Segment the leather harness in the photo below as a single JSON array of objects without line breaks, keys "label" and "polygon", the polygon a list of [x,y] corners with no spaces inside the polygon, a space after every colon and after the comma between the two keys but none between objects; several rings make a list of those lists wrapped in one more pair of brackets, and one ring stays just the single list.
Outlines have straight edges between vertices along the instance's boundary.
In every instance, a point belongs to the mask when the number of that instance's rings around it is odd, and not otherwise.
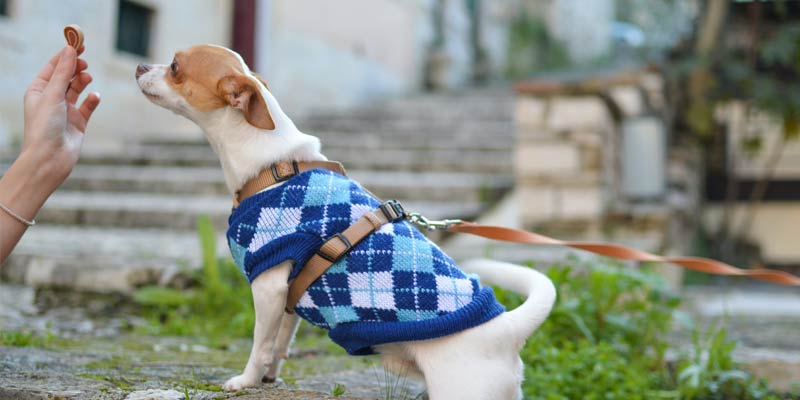
[{"label": "leather harness", "polygon": [[[453,232],[467,233],[495,240],[519,243],[566,246],[613,258],[636,261],[667,262],[689,269],[716,275],[746,276],[774,283],[793,286],[800,286],[800,278],[783,271],[767,269],[741,269],[715,260],[698,257],[666,257],[614,244],[598,242],[581,242],[563,241],[531,232],[504,227],[483,225],[456,220],[448,221],[429,221],[419,215],[406,213],[400,203],[395,200],[390,200],[382,203],[380,207],[366,213],[354,223],[342,232],[327,238],[290,284],[285,311],[292,314],[296,305],[308,287],[329,268],[343,257],[358,243],[385,224],[412,217],[410,221],[425,226],[430,230],[441,229]],[[343,175],[347,175],[341,163],[333,161],[281,161],[273,164],[248,181],[234,196],[234,209],[243,200],[273,185],[283,182],[300,173],[314,169],[326,169]]]}]

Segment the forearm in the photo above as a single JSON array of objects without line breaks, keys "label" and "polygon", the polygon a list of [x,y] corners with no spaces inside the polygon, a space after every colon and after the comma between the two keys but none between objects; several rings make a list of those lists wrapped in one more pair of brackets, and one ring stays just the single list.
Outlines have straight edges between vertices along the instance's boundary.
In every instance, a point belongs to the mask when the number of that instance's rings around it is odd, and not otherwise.
[{"label": "forearm", "polygon": [[[39,210],[50,195],[60,184],[61,180],[49,164],[46,157],[33,151],[23,151],[17,159],[0,179],[0,202],[20,216],[28,220],[34,219]],[[27,228],[27,226],[0,208],[0,262],[4,261]]]}]

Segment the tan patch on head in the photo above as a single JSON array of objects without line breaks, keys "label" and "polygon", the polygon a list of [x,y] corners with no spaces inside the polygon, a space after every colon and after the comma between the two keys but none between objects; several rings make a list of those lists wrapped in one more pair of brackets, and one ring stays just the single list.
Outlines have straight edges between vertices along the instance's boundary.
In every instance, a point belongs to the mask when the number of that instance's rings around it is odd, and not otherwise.
[{"label": "tan patch on head", "polygon": [[218,83],[227,76],[238,75],[245,75],[242,64],[232,52],[220,47],[205,45],[199,45],[176,53],[174,61],[175,68],[171,65],[166,77],[166,81],[170,87],[181,95],[196,109],[203,112],[208,112],[228,105],[224,98],[218,91]]}]

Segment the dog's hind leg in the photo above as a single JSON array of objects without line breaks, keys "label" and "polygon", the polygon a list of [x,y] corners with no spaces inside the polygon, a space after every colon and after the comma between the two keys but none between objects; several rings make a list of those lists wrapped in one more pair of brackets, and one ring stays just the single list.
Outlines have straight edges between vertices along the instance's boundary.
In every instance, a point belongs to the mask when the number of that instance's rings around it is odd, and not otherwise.
[{"label": "dog's hind leg", "polygon": [[275,382],[279,375],[284,361],[288,358],[289,350],[300,322],[300,317],[296,314],[292,314],[284,313],[276,341],[273,351],[273,361],[262,381],[266,383],[270,383]]},{"label": "dog's hind leg", "polygon": [[252,283],[251,287],[253,295],[256,321],[254,331],[253,345],[249,359],[242,374],[229,379],[222,387],[227,391],[238,391],[244,388],[256,386],[260,383],[266,369],[270,368],[273,361],[273,350],[283,315],[288,289],[287,281],[291,268],[291,262],[285,262],[277,266],[268,269],[257,277]]},{"label": "dog's hind leg", "polygon": [[470,356],[462,357],[447,357],[447,359],[440,359],[435,363],[421,366],[424,372],[428,395],[431,400],[447,400],[451,399],[468,400],[522,400],[520,386],[522,378],[522,364],[520,360],[508,360],[498,355],[489,355],[476,352]]}]

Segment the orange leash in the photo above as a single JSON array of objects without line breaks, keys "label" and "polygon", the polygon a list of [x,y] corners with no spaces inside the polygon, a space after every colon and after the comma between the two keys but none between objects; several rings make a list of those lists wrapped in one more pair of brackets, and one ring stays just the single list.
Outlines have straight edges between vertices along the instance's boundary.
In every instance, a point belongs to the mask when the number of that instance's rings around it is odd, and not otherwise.
[{"label": "orange leash", "polygon": [[715,275],[746,276],[778,284],[794,286],[800,286],[800,277],[782,271],[767,269],[741,269],[715,260],[698,257],[665,257],[615,244],[596,242],[564,241],[526,231],[506,227],[482,225],[470,222],[463,222],[459,221],[442,227],[447,231],[454,232],[466,233],[494,240],[530,244],[566,246],[613,258],[638,261],[667,262],[689,269]]}]

